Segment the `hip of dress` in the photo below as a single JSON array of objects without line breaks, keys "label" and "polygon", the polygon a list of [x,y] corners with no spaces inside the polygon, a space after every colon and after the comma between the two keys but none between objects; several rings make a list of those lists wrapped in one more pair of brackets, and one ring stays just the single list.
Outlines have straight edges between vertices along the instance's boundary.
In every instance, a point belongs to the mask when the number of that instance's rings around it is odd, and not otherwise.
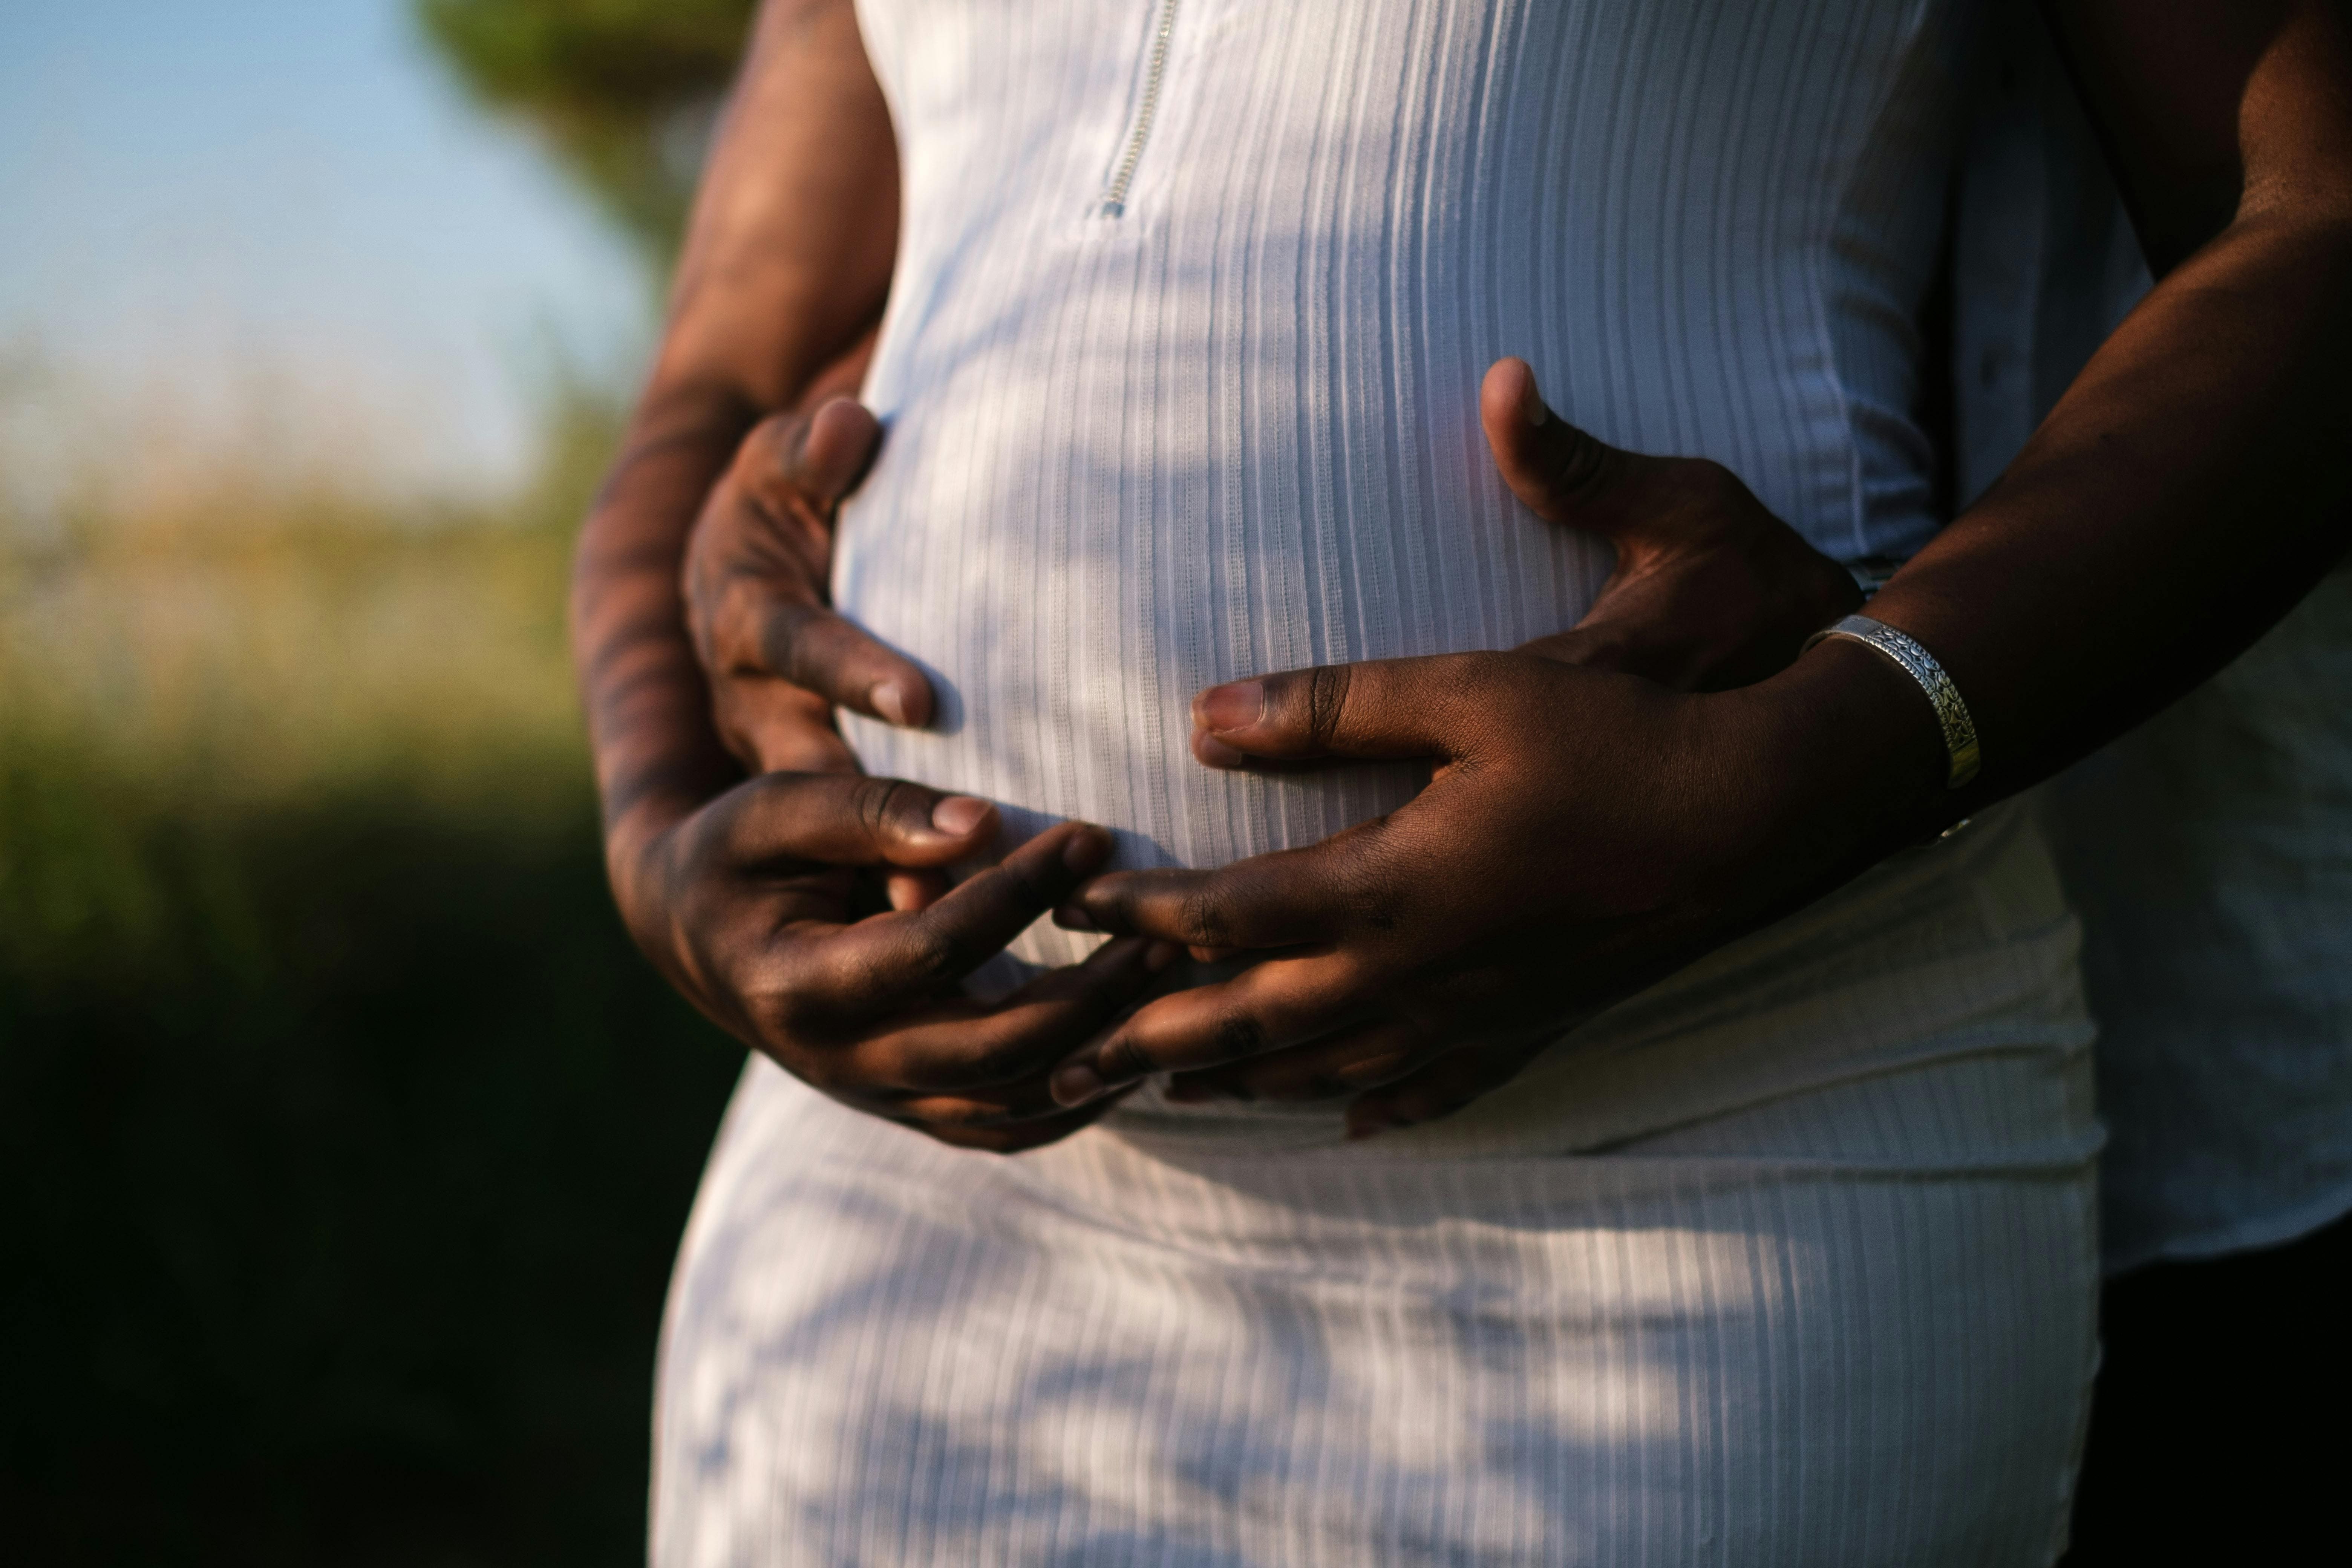
[{"label": "hip of dress", "polygon": [[656,1563],[2042,1563],[2059,1553],[2095,1355],[2095,1127],[2073,931],[2031,821],[2011,809],[1729,949],[1564,1037],[1508,1090],[1433,1129],[1345,1145],[1310,1113],[1178,1123],[1189,1108],[1144,1106],[1046,1149],[1009,1159],[955,1151],[836,1106],[761,1060],[749,1068],[711,1160],[674,1280],[661,1352],[652,1544]]}]

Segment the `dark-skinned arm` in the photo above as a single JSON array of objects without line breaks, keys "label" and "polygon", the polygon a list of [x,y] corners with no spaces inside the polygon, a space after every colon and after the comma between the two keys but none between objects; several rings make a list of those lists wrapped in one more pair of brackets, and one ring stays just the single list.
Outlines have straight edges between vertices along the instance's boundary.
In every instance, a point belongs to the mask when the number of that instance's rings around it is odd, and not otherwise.
[{"label": "dark-skinned arm", "polygon": [[898,159],[886,106],[866,62],[850,6],[829,0],[789,0],[763,6],[692,215],[659,353],[577,548],[572,599],[573,647],[584,690],[608,836],[626,847],[666,814],[698,806],[741,777],[709,719],[709,692],[687,636],[678,580],[689,530],[747,436],[764,417],[793,407],[825,372],[853,379],[886,297],[897,242]]},{"label": "dark-skinned arm", "polygon": [[1998,484],[1892,580],[1870,612],[1933,648],[1968,700],[1985,743],[1985,773],[1958,807],[2015,793],[2101,745],[2220,669],[2285,614],[2352,543],[2352,32],[2341,4],[2209,3],[2153,7],[2105,0],[2074,0],[2049,7],[2159,282],[2087,366]]},{"label": "dark-skinned arm", "polygon": [[680,580],[697,517],[761,506],[825,529],[874,433],[838,402],[805,419],[795,412],[855,382],[888,286],[897,237],[898,176],[894,136],[847,0],[772,0],[764,9],[696,205],[661,349],[616,463],[581,535],[573,585],[573,637],[604,803],[608,868],[621,913],[640,946],[696,1005],[740,1038],[843,1102],[957,1144],[1007,1151],[1060,1136],[1097,1112],[1064,1113],[1045,1093],[1041,1070],[1137,993],[1164,959],[1145,941],[1108,943],[1082,965],[1046,973],[994,1005],[965,997],[959,984],[1108,856],[1108,835],[1082,823],[1061,824],[947,891],[940,868],[984,856],[1001,826],[990,803],[859,773],[822,700],[771,683],[762,730],[776,754],[751,758],[754,777],[723,742],[688,623]]}]

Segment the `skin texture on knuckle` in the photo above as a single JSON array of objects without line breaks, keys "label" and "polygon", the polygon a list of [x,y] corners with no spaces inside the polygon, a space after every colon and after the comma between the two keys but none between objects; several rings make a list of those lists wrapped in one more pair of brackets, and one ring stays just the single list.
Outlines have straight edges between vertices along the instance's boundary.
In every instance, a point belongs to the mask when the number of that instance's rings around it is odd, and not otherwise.
[{"label": "skin texture on knuckle", "polygon": [[788,682],[808,690],[824,693],[838,700],[853,695],[849,689],[859,685],[851,668],[857,649],[845,624],[831,610],[814,603],[770,600],[763,611],[762,637],[771,667]]},{"label": "skin texture on knuckle", "polygon": [[1609,497],[1622,476],[1622,466],[1615,449],[1586,433],[1554,421],[1557,434],[1540,470],[1548,501],[1554,507],[1572,509],[1595,505]]},{"label": "skin texture on knuckle", "polygon": [[1230,900],[1223,881],[1212,876],[1185,887],[1179,899],[1175,920],[1181,939],[1189,945],[1214,948],[1237,946],[1229,913]]},{"label": "skin texture on knuckle", "polygon": [[1346,847],[1351,851],[1332,873],[1333,894],[1349,929],[1378,940],[1410,927],[1416,901],[1413,895],[1424,858],[1407,844],[1399,842],[1392,816],[1382,816],[1348,829]]},{"label": "skin texture on knuckle", "polygon": [[787,673],[774,656],[779,642],[789,650],[793,637],[793,613],[798,606],[778,604],[772,585],[741,574],[733,574],[720,586],[707,617],[709,626],[705,650],[708,666],[714,673],[737,677]]},{"label": "skin texture on knuckle", "polygon": [[1106,1082],[1116,1084],[1138,1080],[1160,1070],[1160,1065],[1150,1058],[1131,1035],[1123,1033],[1117,1036],[1103,1047],[1098,1059],[1097,1070]]},{"label": "skin texture on knuckle", "polygon": [[1304,692],[1307,737],[1318,749],[1328,748],[1339,733],[1353,679],[1349,667],[1343,664],[1318,667],[1309,673]]},{"label": "skin texture on knuckle", "polygon": [[961,979],[967,963],[963,942],[941,921],[927,913],[908,919],[891,950],[887,964],[876,964],[861,974],[856,989],[862,994],[887,995],[913,991],[926,995],[947,989]]},{"label": "skin texture on knuckle", "polygon": [[790,506],[803,497],[800,475],[801,458],[810,423],[806,416],[789,411],[769,416],[752,429],[739,450],[732,475],[748,493],[765,504]]},{"label": "skin texture on knuckle", "polygon": [[878,844],[898,837],[895,831],[899,815],[920,805],[920,788],[900,779],[861,777],[852,794],[852,807],[860,826],[867,837]]},{"label": "skin texture on knuckle", "polygon": [[1247,1011],[1233,1010],[1219,1016],[1213,1025],[1212,1037],[1215,1051],[1221,1059],[1243,1059],[1262,1056],[1272,1048],[1272,1042],[1265,1024]]}]

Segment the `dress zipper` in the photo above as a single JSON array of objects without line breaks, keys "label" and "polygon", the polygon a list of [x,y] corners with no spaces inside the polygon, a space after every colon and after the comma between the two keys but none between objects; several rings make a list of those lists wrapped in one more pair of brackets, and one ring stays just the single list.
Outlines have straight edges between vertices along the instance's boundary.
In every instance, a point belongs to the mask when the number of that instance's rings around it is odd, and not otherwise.
[{"label": "dress zipper", "polygon": [[1116,218],[1123,216],[1126,201],[1138,164],[1149,141],[1160,93],[1179,0],[1160,0],[1159,21],[1152,37],[1140,97],[1132,124],[1118,164],[1102,195],[1099,208],[1102,216]]}]

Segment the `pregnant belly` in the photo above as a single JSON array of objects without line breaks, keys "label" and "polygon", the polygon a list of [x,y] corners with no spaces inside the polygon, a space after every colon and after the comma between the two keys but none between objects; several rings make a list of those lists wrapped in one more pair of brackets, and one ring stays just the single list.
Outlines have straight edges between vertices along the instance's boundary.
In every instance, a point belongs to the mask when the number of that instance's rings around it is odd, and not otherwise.
[{"label": "pregnant belly", "polygon": [[[1607,544],[1534,519],[1495,478],[1475,414],[1486,343],[1406,382],[1312,374],[1246,342],[1150,356],[1131,341],[1051,319],[1041,333],[927,355],[887,334],[866,394],[890,428],[883,458],[841,518],[835,590],[842,609],[929,668],[941,700],[936,726],[911,733],[848,715],[844,729],[869,770],[998,801],[1015,839],[1065,816],[1101,823],[1118,835],[1120,864],[1205,866],[1315,841],[1409,802],[1425,776],[1419,764],[1354,765],[1276,776],[1213,773],[1189,755],[1189,700],[1201,687],[1267,669],[1513,646],[1574,623],[1607,576]],[[2018,1037],[2073,1050],[2070,931],[2044,898],[2016,898],[2021,931],[1987,931],[1983,865],[2015,858],[2021,885],[2048,883],[2038,843],[2010,832],[1925,852],[1717,956],[1570,1037],[1544,1059],[1583,1065],[1561,1078],[1539,1062],[1496,1109],[1446,1123],[1482,1148],[1548,1152],[1638,1135],[1734,1105],[1984,1046],[1987,1018],[2017,1019]],[[1179,1107],[1147,1090],[1103,1123],[1120,1136],[1319,1144],[1339,1137],[1333,1108]],[[1010,988],[1031,966],[1073,963],[1095,940],[1037,924],[973,984],[984,994]],[[1595,1027],[1619,1031],[1625,1049],[1580,1047]],[[1575,1106],[1600,1119],[1562,1143]],[[1520,1117],[1508,1136],[1479,1117]],[[1763,1028],[1779,996],[1786,1026]],[[1960,963],[1990,978],[1958,984]]]},{"label": "pregnant belly", "polygon": [[[1040,354],[1030,341],[936,363],[887,339],[867,394],[890,426],[884,456],[841,518],[835,595],[843,611],[929,668],[940,700],[939,723],[917,733],[845,715],[848,737],[870,771],[988,797],[1001,804],[1016,839],[1066,816],[1098,822],[1118,835],[1120,864],[1206,866],[1319,839],[1407,802],[1426,774],[1420,764],[1359,764],[1276,777],[1213,773],[1189,755],[1189,700],[1201,687],[1253,673],[1338,662],[1511,646],[1574,623],[1608,572],[1606,544],[1535,520],[1495,479],[1475,416],[1479,363],[1462,363],[1411,397],[1316,387],[1231,345],[1222,366],[1208,343],[1191,355]],[[1022,946],[1034,962],[1064,960],[1060,934],[1036,931]]]}]

